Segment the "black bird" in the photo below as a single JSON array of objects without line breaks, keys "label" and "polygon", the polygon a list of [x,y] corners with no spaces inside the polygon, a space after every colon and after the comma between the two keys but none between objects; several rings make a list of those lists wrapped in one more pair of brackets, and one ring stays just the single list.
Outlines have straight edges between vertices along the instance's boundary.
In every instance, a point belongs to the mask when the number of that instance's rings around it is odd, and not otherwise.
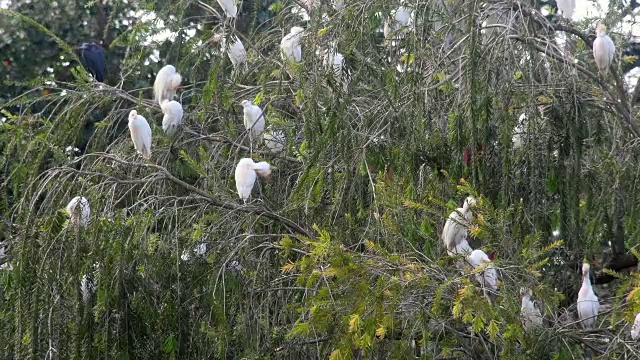
[{"label": "black bird", "polygon": [[89,73],[99,82],[104,82],[104,78],[106,75],[106,64],[104,56],[104,48],[95,42],[87,42],[89,43],[84,43],[80,46],[74,48],[79,54],[82,64]]}]

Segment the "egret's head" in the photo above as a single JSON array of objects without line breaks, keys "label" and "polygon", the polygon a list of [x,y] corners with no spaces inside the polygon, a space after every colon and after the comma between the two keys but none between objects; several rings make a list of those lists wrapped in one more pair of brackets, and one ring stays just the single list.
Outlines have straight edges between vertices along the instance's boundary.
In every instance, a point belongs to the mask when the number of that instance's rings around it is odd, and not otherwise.
[{"label": "egret's head", "polygon": [[472,207],[476,205],[477,201],[473,196],[468,196],[465,201],[468,205],[470,207]]},{"label": "egret's head", "polygon": [[251,102],[248,100],[244,100],[240,102],[241,106],[245,108],[251,105]]},{"label": "egret's head", "polygon": [[603,35],[605,34],[607,29],[605,25],[602,23],[598,23],[596,27],[596,33],[599,35]]},{"label": "egret's head", "polygon": [[131,110],[129,114],[129,121],[132,121],[136,119],[138,115],[136,110]]},{"label": "egret's head", "polygon": [[521,298],[527,297],[531,297],[532,295],[532,290],[528,288],[522,287],[520,290],[520,294]]}]

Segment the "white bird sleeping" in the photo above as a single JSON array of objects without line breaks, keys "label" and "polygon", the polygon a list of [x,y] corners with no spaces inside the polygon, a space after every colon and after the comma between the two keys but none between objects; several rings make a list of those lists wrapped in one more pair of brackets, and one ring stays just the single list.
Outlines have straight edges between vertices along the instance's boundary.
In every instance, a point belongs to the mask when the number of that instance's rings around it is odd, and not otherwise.
[{"label": "white bird sleeping", "polygon": [[[496,269],[494,267],[492,262],[484,251],[478,249],[471,252],[471,253],[466,259],[476,272],[476,278],[485,292],[486,294],[486,289],[497,290],[498,288],[498,278]],[[485,267],[481,269],[477,269],[482,266]]]},{"label": "white bird sleeping", "polygon": [[522,288],[520,292],[521,296],[521,316],[523,324],[524,329],[528,331],[536,327],[542,327],[543,323],[543,319],[540,310],[536,307],[534,303],[531,299],[532,293],[531,289]]},{"label": "white bird sleeping", "polygon": [[266,162],[262,162],[254,163],[252,159],[248,158],[243,158],[238,163],[235,170],[235,181],[239,197],[246,203],[251,194],[252,189],[254,185],[258,175],[264,178],[268,177],[271,173],[270,165]]},{"label": "white bird sleeping", "polygon": [[593,46],[593,51],[594,59],[599,71],[602,75],[606,75],[613,60],[615,53],[615,46],[612,40],[606,33],[606,28],[602,23],[598,24],[596,29],[597,37],[594,41]]},{"label": "white bird sleeping", "polygon": [[165,134],[169,136],[173,136],[177,131],[178,127],[181,125],[184,113],[182,106],[178,101],[172,101],[164,100],[161,105],[161,108],[164,114],[162,123],[162,127]]},{"label": "white bird sleeping", "polygon": [[224,12],[227,18],[236,18],[238,10],[236,4],[236,0],[217,0],[218,4],[220,5]]},{"label": "white bird sleeping", "polygon": [[575,5],[575,0],[558,0],[556,1],[558,8],[558,10],[562,11],[564,17],[570,20],[572,16],[574,11]]},{"label": "white bird sleeping", "polygon": [[247,57],[247,53],[243,44],[240,39],[237,38],[230,46],[227,52],[233,66],[236,67],[244,63],[245,63]]},{"label": "white bird sleeping", "polygon": [[304,29],[300,27],[295,26],[291,28],[290,33],[284,36],[282,40],[280,45],[282,58],[286,61],[291,62],[297,63],[302,61],[301,52],[301,46],[300,44],[304,33]]},{"label": "white bird sleeping", "polygon": [[84,197],[76,196],[70,201],[66,207],[66,210],[70,217],[69,223],[74,226],[87,227],[90,217],[90,206],[88,200]]},{"label": "white bird sleeping", "polygon": [[282,152],[284,148],[286,141],[284,132],[279,130],[267,130],[263,135],[264,142],[266,146],[272,153],[276,154]]},{"label": "white bird sleeping", "polygon": [[252,104],[249,100],[244,100],[240,103],[243,107],[244,117],[244,125],[246,130],[249,131],[249,137],[251,144],[255,141],[260,139],[260,137],[263,133],[265,128],[265,118],[262,110],[259,106]]},{"label": "white bird sleeping", "polygon": [[401,6],[396,9],[392,11],[388,19],[384,23],[383,28],[383,32],[385,39],[389,39],[391,37],[395,39],[399,39],[404,38],[407,32],[412,29],[411,19],[412,15],[412,10],[405,7]]},{"label": "white bird sleeping", "polygon": [[180,86],[182,79],[181,75],[177,72],[174,66],[170,65],[166,65],[160,70],[156,76],[154,84],[154,96],[156,101],[160,104],[165,100],[172,100],[176,93],[178,87]]},{"label": "white bird sleeping", "polygon": [[595,294],[592,287],[589,276],[590,266],[588,263],[584,263],[582,270],[582,285],[578,293],[577,308],[582,327],[585,329],[590,329],[594,326],[600,307],[598,298]]},{"label": "white bird sleeping", "polygon": [[637,340],[640,336],[640,314],[639,312],[636,316],[630,332],[631,336],[633,340]]},{"label": "white bird sleeping", "polygon": [[128,125],[133,143],[136,150],[143,158],[148,159],[151,157],[151,146],[152,134],[150,126],[147,121],[143,116],[137,114],[137,110],[132,110],[129,115],[129,121]]},{"label": "white bird sleeping", "polygon": [[475,206],[476,202],[475,198],[469,196],[465,200],[462,208],[458,208],[449,215],[442,232],[442,239],[447,250],[450,251],[454,250],[462,241],[466,239],[468,230],[467,229],[471,222],[472,216],[471,207]]}]

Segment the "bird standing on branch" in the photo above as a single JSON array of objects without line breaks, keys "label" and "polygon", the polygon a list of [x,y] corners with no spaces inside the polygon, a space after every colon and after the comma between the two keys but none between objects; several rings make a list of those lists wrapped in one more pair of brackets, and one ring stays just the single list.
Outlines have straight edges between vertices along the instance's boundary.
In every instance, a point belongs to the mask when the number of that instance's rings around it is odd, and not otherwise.
[{"label": "bird standing on branch", "polygon": [[129,121],[128,125],[133,143],[136,150],[143,158],[148,159],[151,157],[151,148],[152,132],[150,126],[147,121],[143,116],[137,114],[137,110],[131,110],[129,117]]},{"label": "bird standing on branch", "polygon": [[261,162],[255,163],[251,158],[242,158],[236,166],[235,177],[236,187],[240,198],[246,203],[251,194],[252,189],[254,185],[258,175],[264,178],[268,177],[271,173],[270,165],[266,162]]},{"label": "bird standing on branch", "polygon": [[592,287],[589,276],[590,266],[588,263],[583,263],[582,274],[582,285],[578,293],[577,308],[582,327],[585,329],[592,329],[596,321],[596,318],[599,312],[600,307],[598,298],[595,294]]},{"label": "bird standing on branch", "polygon": [[615,46],[612,40],[606,33],[606,28],[602,23],[598,24],[596,29],[597,37],[594,41],[593,46],[593,51],[594,59],[599,71],[602,75],[606,75],[613,60],[615,53]]},{"label": "bird standing on branch", "polygon": [[180,86],[182,79],[181,75],[177,72],[174,66],[170,65],[166,65],[160,70],[156,76],[153,88],[154,88],[154,96],[159,105],[165,100],[172,100],[176,93],[178,87]]},{"label": "bird standing on branch", "polygon": [[104,56],[104,49],[97,42],[90,42],[84,43],[80,46],[73,49],[79,54],[83,67],[99,82],[103,82],[107,72],[105,59]]},{"label": "bird standing on branch", "polygon": [[172,136],[176,133],[178,128],[181,124],[184,113],[182,106],[178,101],[172,101],[164,100],[161,104],[161,108],[164,114],[162,125],[163,130],[167,136]]}]

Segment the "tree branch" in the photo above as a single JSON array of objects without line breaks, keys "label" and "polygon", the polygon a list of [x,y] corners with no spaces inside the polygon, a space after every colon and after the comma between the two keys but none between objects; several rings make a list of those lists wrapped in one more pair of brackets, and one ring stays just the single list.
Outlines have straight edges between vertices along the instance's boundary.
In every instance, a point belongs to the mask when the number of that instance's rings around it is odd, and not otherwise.
[{"label": "tree branch", "polygon": [[[315,238],[310,232],[291,220],[272,212],[260,206],[243,204],[243,205],[220,201],[214,198],[207,192],[191,185],[179,179],[173,175],[164,167],[154,164],[132,163],[121,160],[109,154],[103,153],[91,153],[78,158],[73,162],[75,163],[80,161],[86,157],[96,157],[108,159],[124,165],[151,168],[159,171],[165,176],[163,177],[186,190],[199,195],[205,199],[214,206],[230,210],[260,215],[280,223],[294,232],[305,236],[309,238]],[[158,177],[153,180],[162,179],[162,177]]]}]

